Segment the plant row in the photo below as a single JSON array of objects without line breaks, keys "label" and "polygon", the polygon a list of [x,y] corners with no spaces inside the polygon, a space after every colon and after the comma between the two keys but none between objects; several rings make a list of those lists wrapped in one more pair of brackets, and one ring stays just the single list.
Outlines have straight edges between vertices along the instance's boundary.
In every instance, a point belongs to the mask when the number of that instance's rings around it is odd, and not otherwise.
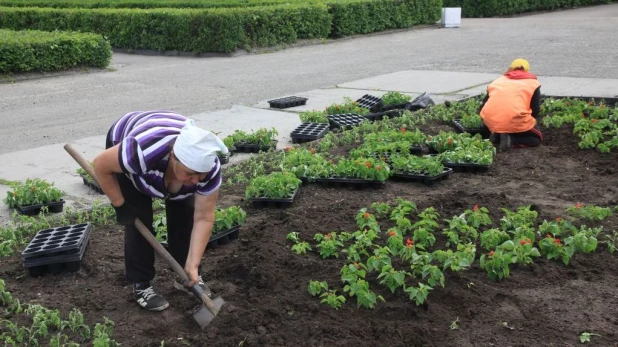
[{"label": "plant row", "polygon": [[[494,227],[487,209],[477,205],[450,219],[445,219],[442,228],[439,221],[440,216],[432,206],[419,212],[413,202],[398,198],[394,207],[387,203],[372,203],[372,213],[362,208],[355,216],[357,232],[332,232],[325,234],[318,233],[313,236],[313,244],[303,239],[298,231],[289,233],[286,238],[293,243],[292,250],[299,255],[315,253],[324,258],[344,256],[345,260],[340,272],[343,288],[337,289],[322,281],[310,281],[308,288],[309,294],[320,296],[321,302],[338,309],[350,298],[355,298],[358,306],[371,308],[384,299],[370,283],[377,283],[386,287],[392,293],[402,292],[418,305],[424,304],[430,292],[438,286],[445,286],[445,271],[460,272],[470,269],[477,259],[481,268],[485,270],[490,279],[499,280],[509,277],[511,267],[516,264],[523,266],[532,264],[535,258],[544,257],[562,262],[567,266],[574,253],[593,253],[600,243],[604,243],[612,254],[618,246],[618,236],[615,231],[604,233],[604,240],[598,241],[604,227],[589,228],[584,225],[577,227],[565,219],[537,222],[538,214],[527,206],[513,211],[503,208],[504,215],[499,222],[499,227]],[[568,208],[567,213],[580,219],[602,220],[611,215],[613,209],[579,204]],[[387,231],[383,231],[379,221],[388,219],[391,226]],[[438,240],[444,240],[444,247],[440,247]]]},{"label": "plant row", "polygon": [[17,73],[34,71],[39,72],[64,70],[81,66],[102,68],[108,66],[111,59],[111,47],[108,41],[101,35],[90,33],[64,32],[54,31],[49,32],[34,30],[14,31],[10,30],[0,30],[0,51],[3,58],[0,62],[0,73]]},{"label": "plant row", "polygon": [[[97,323],[93,330],[85,323],[83,314],[77,309],[73,309],[69,314],[66,320],[62,318],[59,310],[46,308],[37,304],[23,304],[7,290],[4,281],[0,278],[0,305],[3,309],[5,318],[0,320],[0,341],[6,346],[38,346],[45,345],[55,347],[65,346],[70,347],[79,346],[85,343],[90,343],[94,346],[101,347],[109,347],[121,345],[113,340],[114,322],[105,317],[104,323]],[[28,325],[18,324],[22,321],[32,322]]]},{"label": "plant row", "polygon": [[150,9],[98,9],[15,7],[0,7],[0,27],[15,30],[33,29],[47,31],[55,30],[89,32],[100,34],[108,38],[113,48],[187,51],[192,52],[229,52],[248,47],[271,46],[284,43],[292,43],[299,39],[307,39],[367,33],[384,30],[409,27],[414,25],[434,23],[439,17],[440,0],[387,0],[383,1],[365,0],[332,2],[328,6],[320,3],[308,4],[303,3],[248,7],[203,9],[176,9],[172,8]]},{"label": "plant row", "polygon": [[579,147],[583,149],[591,148],[595,148],[602,153],[607,153],[618,148],[618,106],[610,107],[605,104],[602,100],[597,103],[593,100],[587,101],[580,99],[569,99],[571,98],[557,99],[549,98],[544,100],[542,107],[543,113],[545,116],[542,121],[543,126],[557,128],[567,125],[573,125],[573,133],[580,138]]}]

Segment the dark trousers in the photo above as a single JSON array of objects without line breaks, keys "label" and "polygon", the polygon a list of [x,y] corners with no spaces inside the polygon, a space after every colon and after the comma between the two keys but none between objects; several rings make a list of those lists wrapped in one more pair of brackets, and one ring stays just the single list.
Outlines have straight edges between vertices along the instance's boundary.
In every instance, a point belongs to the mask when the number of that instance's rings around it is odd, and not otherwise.
[{"label": "dark trousers", "polygon": [[[531,147],[539,146],[543,139],[543,135],[536,123],[535,127],[527,131],[519,133],[510,133],[511,142],[511,146],[516,148]],[[490,137],[491,133],[489,129],[483,123],[482,130],[482,137],[486,138]]]},{"label": "dark trousers", "polygon": [[[186,199],[177,201],[165,200],[169,252],[180,265],[184,267],[188,253],[193,225],[194,209],[194,197],[192,196]],[[139,232],[135,226],[125,226],[124,250],[126,275],[129,282],[134,283],[149,282],[155,277],[155,253],[153,248]],[[125,201],[138,209],[139,213],[138,217],[154,236],[152,198],[138,191],[130,180],[123,174],[115,174]],[[108,135],[105,148],[113,146]]]}]

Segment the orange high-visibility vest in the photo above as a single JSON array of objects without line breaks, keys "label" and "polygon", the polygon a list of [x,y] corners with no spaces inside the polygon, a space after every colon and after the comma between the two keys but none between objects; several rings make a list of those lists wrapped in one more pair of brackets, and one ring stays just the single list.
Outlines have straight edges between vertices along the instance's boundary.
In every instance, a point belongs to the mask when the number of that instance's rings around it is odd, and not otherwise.
[{"label": "orange high-visibility vest", "polygon": [[511,79],[505,76],[502,76],[491,83],[487,88],[489,97],[481,111],[480,114],[485,124],[491,132],[500,133],[518,133],[527,131],[533,128],[536,124],[536,120],[532,115],[532,111],[530,105],[534,92],[541,84],[535,79]]}]

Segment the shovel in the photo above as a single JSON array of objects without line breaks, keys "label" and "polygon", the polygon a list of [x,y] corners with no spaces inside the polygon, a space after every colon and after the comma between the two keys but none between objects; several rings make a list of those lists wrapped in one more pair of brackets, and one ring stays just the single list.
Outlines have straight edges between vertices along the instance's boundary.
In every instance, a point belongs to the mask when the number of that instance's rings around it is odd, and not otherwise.
[{"label": "shovel", "polygon": [[[202,288],[197,284],[191,287],[191,292],[199,299],[202,305],[193,312],[193,317],[202,329],[209,325],[213,319],[217,316],[218,312],[225,302],[220,296],[213,299],[203,292]],[[142,222],[137,217],[134,222],[136,227],[141,234],[150,244],[159,256],[166,261],[169,265],[181,278],[184,283],[189,282],[188,276],[184,270],[172,256],[164,248],[156,239]],[[92,178],[97,183],[93,169],[83,156],[71,144],[67,144],[63,147]]]}]

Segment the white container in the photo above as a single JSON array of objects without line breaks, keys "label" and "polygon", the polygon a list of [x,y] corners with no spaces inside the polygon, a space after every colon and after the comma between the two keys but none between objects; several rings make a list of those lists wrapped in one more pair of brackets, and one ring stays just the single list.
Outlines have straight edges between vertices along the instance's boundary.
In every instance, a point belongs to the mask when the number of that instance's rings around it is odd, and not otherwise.
[{"label": "white container", "polygon": [[442,8],[441,17],[441,26],[445,28],[456,28],[460,27],[461,21],[461,8]]}]

